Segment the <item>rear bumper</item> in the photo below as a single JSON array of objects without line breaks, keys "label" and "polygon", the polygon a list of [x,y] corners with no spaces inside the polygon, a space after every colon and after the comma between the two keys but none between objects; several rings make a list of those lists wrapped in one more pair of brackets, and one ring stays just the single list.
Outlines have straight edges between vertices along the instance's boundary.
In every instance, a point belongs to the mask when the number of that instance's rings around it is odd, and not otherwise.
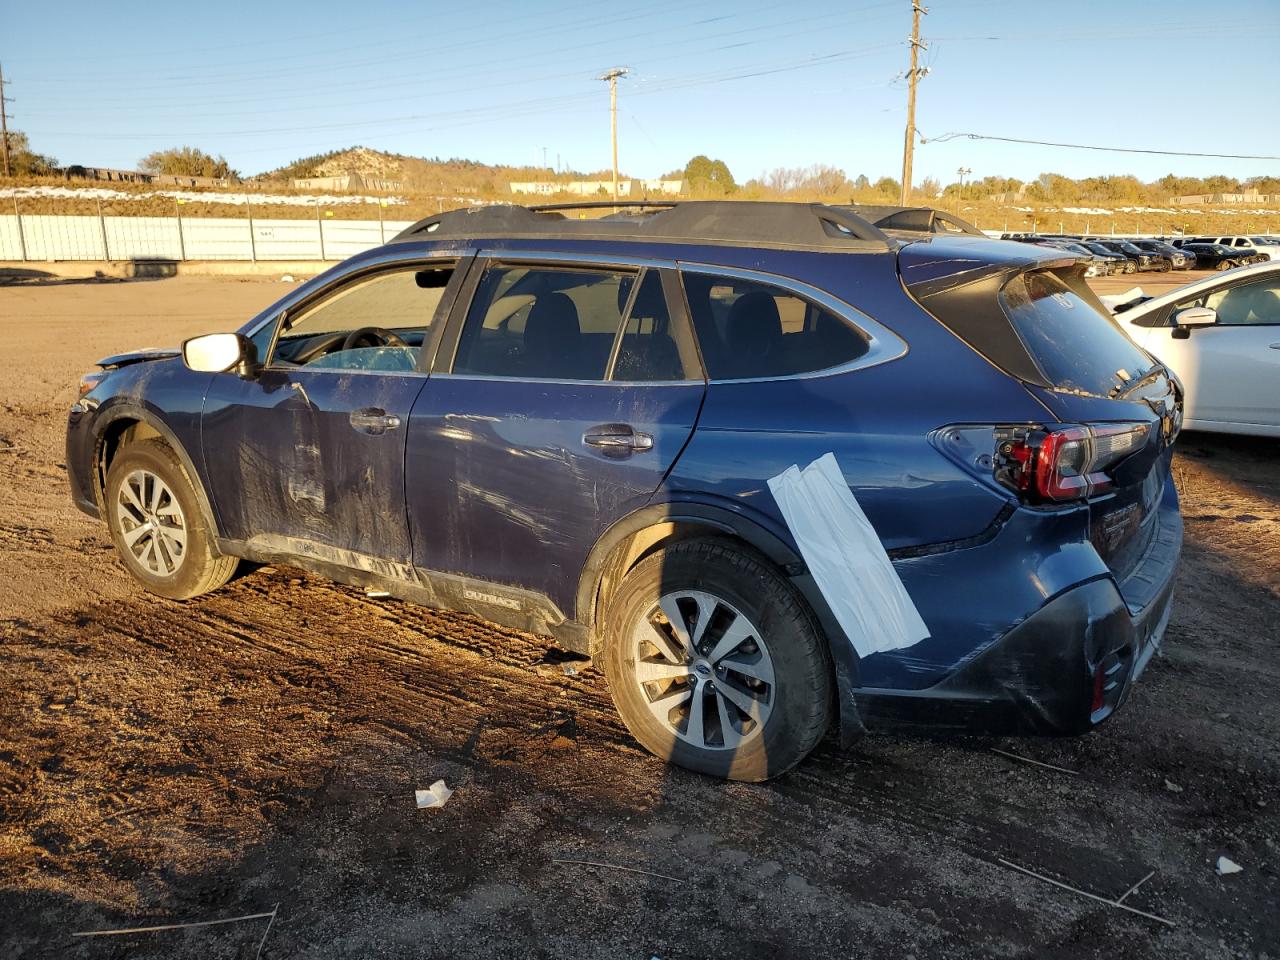
[{"label": "rear bumper", "polygon": [[921,690],[860,689],[853,692],[859,712],[866,726],[913,726],[1002,735],[1069,735],[1087,732],[1110,717],[1124,702],[1153,655],[1159,650],[1169,618],[1177,560],[1182,540],[1182,521],[1176,510],[1162,511],[1161,526],[1139,568],[1143,573],[1118,585],[1112,577],[1100,577],[1065,590],[935,685]]}]

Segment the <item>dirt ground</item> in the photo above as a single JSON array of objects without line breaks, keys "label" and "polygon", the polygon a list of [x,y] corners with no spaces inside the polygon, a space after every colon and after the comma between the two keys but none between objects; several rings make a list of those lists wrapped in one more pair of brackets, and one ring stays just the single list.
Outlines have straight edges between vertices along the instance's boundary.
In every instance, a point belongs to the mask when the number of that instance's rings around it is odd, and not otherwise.
[{"label": "dirt ground", "polygon": [[[1188,534],[1165,656],[1153,662],[1124,711],[1094,735],[1069,740],[932,739],[874,733],[845,753],[828,741],[794,773],[764,786],[720,783],[667,767],[640,750],[616,718],[599,671],[564,675],[548,642],[471,619],[379,599],[285,568],[259,570],[200,600],[175,604],[143,594],[116,562],[103,527],[71,508],[64,479],[62,434],[77,375],[109,352],[231,327],[287,289],[279,283],[184,279],[0,288],[0,861],[0,955],[7,957],[254,958],[271,958],[464,957],[1010,957],[1061,958],[1280,957],[1280,700],[1280,444],[1186,434],[1175,463]],[[72,938],[74,931],[220,919],[273,911],[277,919],[111,938]],[[1124,904],[1171,921],[1169,925],[1071,893],[1001,865],[1002,859],[1102,897],[1116,898],[1151,873]],[[442,777],[457,791],[444,809],[416,810],[412,793]],[[1220,878],[1213,867],[1222,854],[1244,869]],[[994,752],[1001,749],[1064,769],[1037,767]]]}]

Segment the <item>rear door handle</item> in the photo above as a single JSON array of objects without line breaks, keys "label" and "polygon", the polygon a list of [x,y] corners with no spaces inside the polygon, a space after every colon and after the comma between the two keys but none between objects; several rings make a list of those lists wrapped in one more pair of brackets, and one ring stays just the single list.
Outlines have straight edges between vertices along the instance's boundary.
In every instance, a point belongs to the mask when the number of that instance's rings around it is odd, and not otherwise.
[{"label": "rear door handle", "polygon": [[352,427],[359,432],[371,435],[380,435],[388,431],[397,429],[401,424],[401,420],[397,415],[387,414],[382,408],[365,408],[352,411],[349,415],[349,421]]},{"label": "rear door handle", "polygon": [[591,429],[583,437],[584,444],[598,448],[608,457],[627,457],[634,453],[651,450],[654,443],[652,435],[634,430],[629,424],[604,424]]}]

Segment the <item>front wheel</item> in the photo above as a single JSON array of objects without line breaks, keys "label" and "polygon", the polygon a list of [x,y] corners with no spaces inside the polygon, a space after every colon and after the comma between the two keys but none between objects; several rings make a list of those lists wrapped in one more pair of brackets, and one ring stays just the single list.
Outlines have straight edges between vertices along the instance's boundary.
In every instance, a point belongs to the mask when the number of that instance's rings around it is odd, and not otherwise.
[{"label": "front wheel", "polygon": [[1137,268],[1136,264],[1132,261],[1127,261],[1124,268],[1124,272],[1127,274],[1131,274],[1136,272]]},{"label": "front wheel", "polygon": [[171,599],[185,600],[223,586],[235,572],[238,559],[220,555],[185,471],[171,448],[159,440],[146,440],[126,445],[113,460],[107,472],[104,491],[107,521],[114,544],[126,568],[147,590]]},{"label": "front wheel", "polygon": [[645,558],[622,579],[606,613],[605,670],[614,702],[626,726],[646,750],[694,771],[737,780],[760,781],[782,774],[800,762],[820,740],[831,719],[833,696],[829,655],[809,609],[797,591],[764,560],[723,541],[696,540],[677,543]]}]

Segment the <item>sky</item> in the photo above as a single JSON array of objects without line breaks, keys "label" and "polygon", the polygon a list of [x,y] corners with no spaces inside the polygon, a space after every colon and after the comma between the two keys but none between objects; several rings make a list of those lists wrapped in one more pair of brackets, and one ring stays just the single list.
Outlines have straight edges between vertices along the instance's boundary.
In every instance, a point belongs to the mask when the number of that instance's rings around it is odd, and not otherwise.
[{"label": "sky", "polygon": [[[740,182],[778,168],[826,164],[872,178],[901,175],[911,0],[781,3],[756,0],[643,0],[612,6],[589,0],[485,0],[473,4],[334,0],[109,7],[75,0],[47,4],[0,0],[0,55],[15,129],[28,132],[34,149],[70,164],[132,168],[152,150],[187,144],[221,155],[247,176],[304,156],[355,145],[420,156],[602,170],[610,165],[608,89],[597,77],[613,66],[629,68],[618,90],[619,167],[632,176],[660,177],[700,153],[723,159]],[[932,0],[922,21],[924,79],[919,83],[914,180],[955,181],[958,168],[1027,180],[1048,171],[1074,177],[1128,172],[1148,181],[1163,175],[1280,175],[1280,162],[1112,153],[969,139],[954,133],[1157,150],[1280,156],[1280,111],[1274,98],[1276,51],[1280,49],[1280,0],[1235,0],[1219,7],[1181,0],[1075,0]]]}]

